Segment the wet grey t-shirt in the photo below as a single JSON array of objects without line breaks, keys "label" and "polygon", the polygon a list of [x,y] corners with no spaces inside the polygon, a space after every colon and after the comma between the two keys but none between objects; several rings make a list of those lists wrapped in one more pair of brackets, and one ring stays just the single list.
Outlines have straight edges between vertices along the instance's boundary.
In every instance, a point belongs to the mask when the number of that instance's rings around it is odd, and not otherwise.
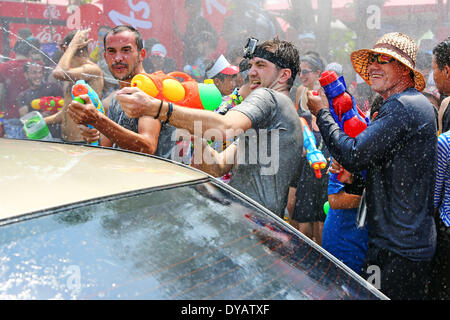
[{"label": "wet grey t-shirt", "polygon": [[260,88],[251,93],[241,104],[233,108],[229,112],[240,112],[246,115],[252,121],[252,128],[239,136],[236,142],[238,149],[236,158],[233,167],[230,185],[261,204],[281,217],[284,215],[291,180],[296,178],[301,165],[301,157],[303,145],[303,136],[300,121],[293,104],[288,96],[272,89]]},{"label": "wet grey t-shirt", "polygon": [[[117,100],[115,96],[114,96],[109,107],[108,114],[109,118],[123,127],[129,130],[138,133],[138,122],[139,118],[130,118],[126,116]],[[169,159],[171,159],[172,148],[173,149],[175,145],[175,140],[172,139],[172,136],[176,130],[174,126],[166,125],[161,128],[159,136],[157,150],[153,155]],[[112,146],[115,148],[120,148],[115,144]]]}]

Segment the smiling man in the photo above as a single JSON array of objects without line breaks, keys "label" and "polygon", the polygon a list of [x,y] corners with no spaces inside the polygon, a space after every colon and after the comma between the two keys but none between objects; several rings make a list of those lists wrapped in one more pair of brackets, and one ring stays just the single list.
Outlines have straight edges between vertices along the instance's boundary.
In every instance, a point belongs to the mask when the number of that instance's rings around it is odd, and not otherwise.
[{"label": "smiling man", "polygon": [[[115,147],[150,154],[154,154],[169,159],[174,142],[170,139],[175,128],[168,126],[163,128],[160,121],[147,116],[131,119],[126,116],[116,98],[114,96],[108,109],[108,115],[101,114],[91,102],[83,105],[73,100],[69,107],[69,114],[77,124],[91,124],[96,129],[82,128],[83,137],[89,142],[100,139],[100,146]],[[131,26],[122,25],[111,29],[104,37],[104,58],[113,76],[118,80],[121,88],[129,86],[132,79],[137,73],[145,73],[142,63],[146,53],[140,33]],[[86,95],[83,99],[90,100]],[[100,138],[99,132],[102,134]]]},{"label": "smiling man", "polygon": [[148,96],[137,88],[125,88],[116,94],[118,99],[128,117],[140,117],[145,115],[161,119],[198,137],[208,139],[213,138],[222,140],[237,137],[236,141],[220,153],[210,148],[205,141],[196,141],[194,155],[201,151],[201,159],[194,157],[193,162],[196,167],[218,178],[233,169],[230,185],[279,215],[283,216],[287,201],[289,183],[295,174],[295,170],[300,167],[300,158],[303,145],[303,138],[299,119],[288,94],[299,68],[299,57],[297,49],[290,43],[276,39],[265,42],[257,46],[253,53],[249,54],[250,64],[249,77],[251,93],[243,102],[223,115],[213,112],[176,106]]},{"label": "smiling man", "polygon": [[391,33],[383,35],[372,50],[364,49],[353,52],[351,58],[354,69],[373,89],[383,97],[384,101],[375,120],[357,138],[351,138],[342,131],[333,119],[328,108],[328,102],[324,95],[318,96],[309,93],[308,107],[317,117],[317,123],[323,138],[333,157],[349,171],[355,173],[366,170],[366,191],[369,243],[361,274],[365,278],[373,277],[373,270],[379,270],[378,277],[382,292],[392,299],[423,299],[425,295],[425,287],[429,277],[431,259],[435,253],[436,231],[433,219],[433,195],[435,175],[437,132],[433,107],[426,97],[419,92],[424,89],[425,81],[422,74],[415,70],[417,46],[412,39],[402,33]]}]

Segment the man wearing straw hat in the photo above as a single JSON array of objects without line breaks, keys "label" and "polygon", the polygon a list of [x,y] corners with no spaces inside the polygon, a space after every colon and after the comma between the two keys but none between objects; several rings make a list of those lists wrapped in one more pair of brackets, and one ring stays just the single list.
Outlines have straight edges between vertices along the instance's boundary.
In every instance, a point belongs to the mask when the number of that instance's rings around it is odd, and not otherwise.
[{"label": "man wearing straw hat", "polygon": [[[413,40],[404,34],[395,32],[386,34],[380,38],[373,48],[355,51],[351,55],[352,64],[356,72],[370,85],[372,89],[383,97],[384,101],[375,120],[357,138],[351,138],[344,133],[334,121],[328,108],[328,102],[323,92],[318,97],[310,93],[308,107],[317,117],[317,123],[326,144],[334,158],[344,167],[351,172],[356,173],[366,170],[365,184],[366,190],[367,220],[369,232],[369,245],[360,275],[371,281],[379,279],[380,290],[392,299],[423,299],[425,295],[425,288],[429,279],[430,265],[435,252],[436,240],[436,230],[433,218],[433,192],[435,180],[435,172],[437,131],[433,109],[427,98],[420,93],[425,87],[425,80],[422,74],[415,69],[417,46]],[[354,174],[354,180],[364,181],[359,175]]]}]

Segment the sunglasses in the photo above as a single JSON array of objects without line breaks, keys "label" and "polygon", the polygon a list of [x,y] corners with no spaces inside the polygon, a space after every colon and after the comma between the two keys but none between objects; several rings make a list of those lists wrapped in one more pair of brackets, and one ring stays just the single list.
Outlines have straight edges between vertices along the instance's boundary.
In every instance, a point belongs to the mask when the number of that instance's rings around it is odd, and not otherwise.
[{"label": "sunglasses", "polygon": [[300,74],[305,75],[309,74],[310,73],[314,71],[310,70],[302,69],[304,70],[301,70]]},{"label": "sunglasses", "polygon": [[373,54],[369,56],[369,61],[371,64],[375,62],[375,61],[379,64],[387,64],[393,62],[395,59],[387,55],[379,54]]}]

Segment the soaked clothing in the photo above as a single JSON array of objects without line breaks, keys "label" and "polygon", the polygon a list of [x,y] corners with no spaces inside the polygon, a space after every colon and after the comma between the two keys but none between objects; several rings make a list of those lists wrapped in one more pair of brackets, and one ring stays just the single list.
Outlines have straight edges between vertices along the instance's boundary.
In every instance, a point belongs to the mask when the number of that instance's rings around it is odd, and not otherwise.
[{"label": "soaked clothing", "polygon": [[[156,156],[162,157],[167,159],[171,159],[173,149],[176,141],[172,140],[172,135],[175,139],[174,133],[176,129],[172,126],[166,124],[166,125],[161,127],[161,130],[159,136],[157,149],[154,154]],[[109,118],[123,127],[129,130],[138,133],[138,124],[139,118],[130,118],[126,116],[117,100],[115,96],[114,96],[109,107],[108,114]],[[115,148],[120,148],[115,144],[112,146]]]},{"label": "soaked clothing", "polygon": [[367,169],[366,189],[369,236],[369,245],[388,250],[412,261],[431,260],[434,254],[436,242],[436,230],[433,218],[433,200],[436,170],[436,156],[437,130],[431,104],[426,97],[413,88],[409,88],[401,93],[395,94],[388,98],[381,107],[377,118],[356,138],[349,138],[334,121],[329,110],[325,109],[320,110],[317,117],[317,123],[327,146],[333,157],[350,172],[360,172]]},{"label": "soaked clothing", "polygon": [[[328,194],[327,192],[329,177],[326,173],[329,163],[327,160],[327,167],[321,170],[323,176],[319,179],[317,178],[312,167],[308,163],[306,155],[302,157],[303,165],[300,172],[300,176],[297,181],[296,188],[296,199],[292,219],[298,222],[303,223],[324,222],[326,218],[323,208],[324,203],[328,200]],[[330,158],[329,152],[319,132],[314,130],[312,124],[312,116],[310,112],[305,110],[300,106],[297,112],[299,116],[305,118],[311,131],[315,137],[317,150],[320,150],[326,159]]]},{"label": "soaked clothing", "polygon": [[[330,208],[326,217],[323,229],[322,247],[357,273],[360,273],[361,269],[367,249],[368,235],[367,225],[359,229],[356,224],[357,208],[345,209],[334,209]],[[344,184],[330,179],[328,186],[328,194],[337,194],[344,191]]]},{"label": "soaked clothing", "polygon": [[294,105],[287,95],[267,88],[261,88],[254,91],[239,105],[233,108],[230,112],[240,112],[246,115],[252,121],[252,128],[237,137],[237,159],[233,167],[230,185],[264,206],[279,216],[283,218],[288,198],[289,186],[293,177],[301,164],[300,160],[303,143],[303,136],[299,119],[296,113]]}]

